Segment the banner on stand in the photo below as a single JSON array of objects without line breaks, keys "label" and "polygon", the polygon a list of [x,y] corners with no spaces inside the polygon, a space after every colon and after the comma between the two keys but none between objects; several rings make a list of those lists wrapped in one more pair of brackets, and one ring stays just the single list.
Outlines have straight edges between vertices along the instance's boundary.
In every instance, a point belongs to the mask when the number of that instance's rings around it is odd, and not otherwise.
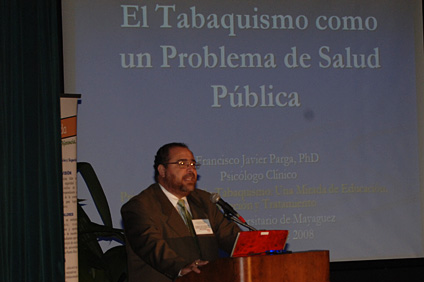
[{"label": "banner on stand", "polygon": [[78,236],[77,199],[77,109],[78,101],[81,95],[63,94],[61,97],[61,130],[62,152],[63,197],[64,227],[64,236],[65,276],[65,282],[78,282]]}]

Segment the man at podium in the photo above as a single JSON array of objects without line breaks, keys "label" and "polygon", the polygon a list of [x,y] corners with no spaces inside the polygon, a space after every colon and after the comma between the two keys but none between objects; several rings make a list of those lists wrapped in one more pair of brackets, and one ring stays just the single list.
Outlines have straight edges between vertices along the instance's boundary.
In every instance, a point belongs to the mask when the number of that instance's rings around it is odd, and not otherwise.
[{"label": "man at podium", "polygon": [[127,242],[126,246],[128,259],[129,282],[140,281],[168,282],[193,271],[200,273],[199,267],[219,257],[219,248],[230,253],[238,232],[241,231],[236,224],[226,219],[215,204],[210,201],[210,193],[196,188],[198,164],[196,162],[193,154],[184,143],[170,143],[161,147],[156,154],[154,164],[155,178],[156,182],[128,201],[121,210]]}]

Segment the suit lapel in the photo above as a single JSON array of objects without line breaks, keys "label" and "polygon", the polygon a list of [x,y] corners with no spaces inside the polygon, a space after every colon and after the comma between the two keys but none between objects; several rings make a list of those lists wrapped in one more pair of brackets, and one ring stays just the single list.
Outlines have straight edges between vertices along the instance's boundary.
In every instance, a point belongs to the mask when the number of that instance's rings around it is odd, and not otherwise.
[{"label": "suit lapel", "polygon": [[196,197],[196,194],[194,190],[187,198],[187,199],[189,203],[191,212],[192,212],[193,219],[203,219],[208,218],[206,213],[205,212],[200,200]]},{"label": "suit lapel", "polygon": [[190,232],[181,216],[163,192],[159,185],[157,185],[157,189],[154,190],[159,203],[162,208],[162,214],[167,222],[168,226],[176,232],[180,236],[191,236]]}]

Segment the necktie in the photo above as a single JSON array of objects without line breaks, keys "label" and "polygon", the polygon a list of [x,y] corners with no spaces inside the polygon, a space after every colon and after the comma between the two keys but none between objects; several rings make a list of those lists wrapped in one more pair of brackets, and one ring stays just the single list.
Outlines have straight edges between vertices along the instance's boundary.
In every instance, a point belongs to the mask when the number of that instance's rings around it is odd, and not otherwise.
[{"label": "necktie", "polygon": [[199,244],[192,221],[192,217],[190,213],[187,209],[185,205],[185,201],[182,199],[181,198],[178,202],[178,205],[180,213],[184,220],[192,236],[197,248],[199,250],[200,256],[201,254],[200,246]]},{"label": "necktie", "polygon": [[178,202],[179,209],[180,213],[184,220],[192,236],[195,237],[196,235],[192,221],[192,217],[185,205],[185,201],[182,199],[181,198]]}]

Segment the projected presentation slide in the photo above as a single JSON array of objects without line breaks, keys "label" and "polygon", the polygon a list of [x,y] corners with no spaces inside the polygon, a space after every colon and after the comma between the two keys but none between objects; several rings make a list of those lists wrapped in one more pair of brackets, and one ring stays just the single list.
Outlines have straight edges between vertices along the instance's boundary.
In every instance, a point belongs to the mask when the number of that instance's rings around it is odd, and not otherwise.
[{"label": "projected presentation slide", "polygon": [[[290,251],[329,250],[332,261],[423,257],[423,185],[420,181],[422,154],[422,124],[420,118],[423,98],[422,67],[422,16],[421,1],[345,1],[251,0],[209,1],[75,0],[62,2],[65,76],[65,92],[82,94],[78,112],[78,161],[92,164],[104,189],[110,205],[115,227],[121,228],[120,206],[153,183],[153,159],[159,147],[170,142],[185,142],[190,148],[200,166],[197,188],[220,194],[252,226],[259,230],[289,230],[287,246]],[[80,178],[78,198],[87,199],[85,208],[94,218],[97,213],[84,182]]]}]

